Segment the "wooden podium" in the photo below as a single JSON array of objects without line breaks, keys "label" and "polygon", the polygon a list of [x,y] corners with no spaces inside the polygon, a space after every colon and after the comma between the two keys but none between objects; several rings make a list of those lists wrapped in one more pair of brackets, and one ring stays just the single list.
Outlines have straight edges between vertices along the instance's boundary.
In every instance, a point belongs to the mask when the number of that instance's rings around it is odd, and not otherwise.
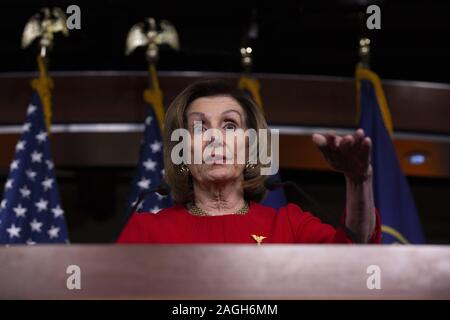
[{"label": "wooden podium", "polygon": [[[94,298],[111,299],[327,299],[450,299],[450,246],[391,246],[295,245],[78,245],[43,245],[39,246],[12,246],[0,248],[0,299],[90,299]],[[67,289],[67,279],[72,275],[67,273],[67,268],[72,265],[79,266],[81,289]],[[374,267],[379,269],[381,289],[368,289],[368,280]]]}]

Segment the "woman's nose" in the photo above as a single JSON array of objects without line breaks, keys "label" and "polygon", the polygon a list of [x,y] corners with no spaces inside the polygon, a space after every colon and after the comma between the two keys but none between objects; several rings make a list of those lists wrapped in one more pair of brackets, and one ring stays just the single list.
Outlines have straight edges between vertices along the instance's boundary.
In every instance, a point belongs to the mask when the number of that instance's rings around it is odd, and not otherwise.
[{"label": "woman's nose", "polygon": [[221,139],[214,136],[212,136],[210,142],[210,144],[214,147],[219,147],[224,145],[224,139]]}]

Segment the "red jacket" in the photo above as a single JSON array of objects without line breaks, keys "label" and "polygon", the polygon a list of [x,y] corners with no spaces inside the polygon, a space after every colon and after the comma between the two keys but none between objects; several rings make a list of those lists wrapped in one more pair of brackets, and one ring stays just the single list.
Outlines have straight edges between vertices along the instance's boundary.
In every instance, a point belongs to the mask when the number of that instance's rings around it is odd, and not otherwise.
[{"label": "red jacket", "polygon": [[[251,201],[249,211],[244,215],[238,215],[232,214],[216,216],[198,216],[191,214],[183,205],[178,205],[162,210],[156,214],[148,213],[134,213],[119,238],[118,243],[149,243],[172,244],[195,243],[257,243],[257,238],[262,243],[353,243],[351,235],[344,226],[345,214],[341,217],[341,224],[336,228],[322,222],[310,213],[304,211],[295,204],[288,204],[277,211],[272,208],[263,206]],[[381,235],[381,226],[379,214],[376,209],[376,228],[369,243],[380,243]]]}]

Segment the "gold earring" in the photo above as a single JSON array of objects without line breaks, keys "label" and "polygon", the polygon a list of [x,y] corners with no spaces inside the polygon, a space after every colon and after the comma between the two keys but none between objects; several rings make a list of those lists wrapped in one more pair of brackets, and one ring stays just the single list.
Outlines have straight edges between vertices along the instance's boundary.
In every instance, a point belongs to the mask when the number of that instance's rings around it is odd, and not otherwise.
[{"label": "gold earring", "polygon": [[189,167],[188,169],[187,165],[183,164],[180,167],[179,172],[184,175],[187,175],[189,172]]},{"label": "gold earring", "polygon": [[252,164],[248,161],[247,160],[245,167],[246,170],[251,170],[255,168],[256,166],[256,164]]}]

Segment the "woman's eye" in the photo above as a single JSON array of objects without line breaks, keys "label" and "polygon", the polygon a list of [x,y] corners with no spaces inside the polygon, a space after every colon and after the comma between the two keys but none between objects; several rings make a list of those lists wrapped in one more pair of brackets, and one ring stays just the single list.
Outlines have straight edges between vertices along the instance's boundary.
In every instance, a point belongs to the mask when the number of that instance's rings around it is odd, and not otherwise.
[{"label": "woman's eye", "polygon": [[227,123],[225,126],[225,129],[228,130],[234,130],[238,127],[234,124],[232,123]]}]

